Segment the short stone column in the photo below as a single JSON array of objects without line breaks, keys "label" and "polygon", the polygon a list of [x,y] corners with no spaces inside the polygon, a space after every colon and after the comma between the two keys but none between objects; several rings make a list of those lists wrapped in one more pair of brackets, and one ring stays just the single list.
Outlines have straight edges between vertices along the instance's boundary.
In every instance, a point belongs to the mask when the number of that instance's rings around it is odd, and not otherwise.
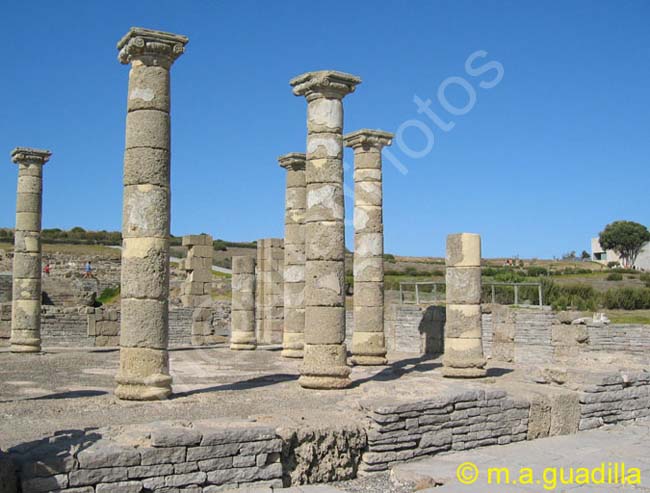
[{"label": "short stone column", "polygon": [[231,317],[231,339],[230,350],[256,350],[257,343],[255,331],[256,324],[255,313],[255,258],[247,256],[233,256],[232,261],[232,294]]},{"label": "short stone column", "polygon": [[382,148],[391,144],[392,134],[378,130],[363,129],[344,136],[345,145],[354,149],[354,325],[354,330],[352,338],[352,363],[359,365],[383,365],[387,363],[384,329],[384,254],[382,178]]},{"label": "short stone column", "polygon": [[120,367],[116,379],[116,396],[121,399],[138,400],[150,400],[164,398],[171,394],[172,379],[169,373],[168,351],[169,243],[170,209],[170,102],[169,80],[171,64],[183,53],[188,39],[183,36],[133,27],[118,43],[119,62],[130,65],[126,127],[126,144],[124,162],[124,181],[122,234]]},{"label": "short stone column", "polygon": [[285,212],[284,267],[284,320],[282,357],[301,358],[303,354],[305,317],[304,298],[305,274],[305,232],[304,219],[306,206],[305,162],[306,158],[305,154],[297,153],[292,153],[279,157],[279,165],[287,170],[286,181]]},{"label": "short stone column", "polygon": [[41,348],[41,302],[42,298],[41,285],[41,225],[42,203],[42,167],[48,161],[51,155],[50,151],[18,147],[11,152],[12,161],[18,165],[18,178],[16,206],[15,244],[14,248],[11,334],[10,343],[12,352],[39,352]]},{"label": "short stone column", "polygon": [[361,80],[353,75],[332,71],[320,71],[303,74],[290,81],[295,96],[305,96],[307,100],[307,157],[306,168],[307,206],[305,220],[306,255],[305,266],[305,336],[304,357],[299,384],[305,388],[326,389],[344,388],[351,384],[345,342],[345,264],[343,169],[342,162],[343,98],[354,90]]},{"label": "short stone column", "polygon": [[257,279],[256,314],[257,336],[260,342],[266,344],[281,344],[284,318],[283,272],[284,258],[283,239],[269,238],[257,240]]},{"label": "short stone column", "polygon": [[211,301],[212,279],[213,241],[211,235],[187,235],[182,238],[182,245],[187,247],[187,254],[183,264],[187,276],[185,281],[181,287],[181,302],[184,307],[200,307],[203,303]]},{"label": "short stone column", "polygon": [[480,303],[481,297],[481,242],[479,234],[461,233],[447,236],[446,255],[446,316],[444,352],[442,374],[447,377],[462,377],[467,378],[486,376],[485,363],[482,344],[481,307]]}]

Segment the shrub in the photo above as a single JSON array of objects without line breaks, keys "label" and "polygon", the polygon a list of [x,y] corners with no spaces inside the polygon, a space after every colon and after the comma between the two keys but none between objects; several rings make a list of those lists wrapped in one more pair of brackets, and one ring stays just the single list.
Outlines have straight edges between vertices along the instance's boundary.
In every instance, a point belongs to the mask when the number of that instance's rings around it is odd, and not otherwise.
[{"label": "shrub", "polygon": [[606,280],[611,281],[621,281],[623,280],[623,276],[621,273],[617,272],[611,272],[606,278]]},{"label": "shrub", "polygon": [[538,266],[531,266],[527,268],[527,273],[526,275],[530,277],[534,277],[547,276],[548,274],[548,269],[544,267]]},{"label": "shrub", "polygon": [[617,261],[611,261],[607,263],[607,267],[611,269],[612,268],[620,266],[619,262]]},{"label": "shrub", "polygon": [[383,257],[385,261],[391,262],[395,262],[395,256],[392,254],[384,254]]},{"label": "shrub", "polygon": [[618,288],[608,290],[603,297],[603,304],[605,308],[612,309],[634,310],[637,309],[650,309],[650,288]]}]

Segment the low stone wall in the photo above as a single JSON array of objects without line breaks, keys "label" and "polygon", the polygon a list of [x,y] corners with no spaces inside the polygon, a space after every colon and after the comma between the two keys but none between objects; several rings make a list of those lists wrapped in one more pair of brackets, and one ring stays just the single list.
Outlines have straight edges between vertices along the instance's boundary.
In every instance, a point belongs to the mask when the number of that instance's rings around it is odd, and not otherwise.
[{"label": "low stone wall", "polygon": [[645,372],[630,372],[605,376],[592,384],[585,387],[579,397],[580,407],[580,415],[579,430],[585,430],[597,428],[607,424],[626,423],[650,416],[650,373]]},{"label": "low stone wall", "polygon": [[249,423],[243,426],[207,425],[185,427],[155,424],[124,428],[116,437],[110,430],[67,431],[47,439],[18,446],[9,450],[9,456],[17,467],[17,475],[23,493],[35,493],[60,490],[80,493],[93,492],[99,493],[157,491],[188,491],[207,493],[248,486],[282,486],[282,466],[280,462],[282,443],[272,428],[260,427]]},{"label": "low stone wall", "polygon": [[488,445],[503,444],[525,440],[527,436],[530,403],[513,399],[500,390],[473,390],[461,393],[441,396],[435,398],[404,403],[380,405],[361,403],[367,411],[370,422],[367,451],[363,454],[360,470],[368,472],[387,470],[391,464],[451,450],[464,450]]},{"label": "low stone wall", "polygon": [[12,274],[9,272],[2,272],[0,275],[0,303],[4,303],[11,302],[12,298]]}]

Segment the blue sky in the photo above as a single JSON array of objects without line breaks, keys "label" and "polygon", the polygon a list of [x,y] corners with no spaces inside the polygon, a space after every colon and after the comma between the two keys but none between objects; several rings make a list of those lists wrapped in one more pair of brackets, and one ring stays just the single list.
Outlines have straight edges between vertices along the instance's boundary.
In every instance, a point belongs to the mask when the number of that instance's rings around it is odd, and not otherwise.
[{"label": "blue sky", "polygon": [[[612,220],[625,219],[649,224],[650,131],[650,29],[650,3],[643,1],[326,1],[96,1],[4,2],[0,24],[4,45],[3,74],[0,84],[0,154],[6,158],[0,169],[0,226],[13,227],[17,170],[8,157],[13,146],[50,148],[54,155],[45,168],[43,227],[117,230],[121,224],[122,161],[128,68],[118,63],[115,44],[131,25],[166,30],[190,37],[186,52],[172,68],[172,234],[204,233],[234,241],[283,236],[284,173],[275,160],[280,154],[304,151],[306,102],[290,93],[289,78],[309,70],[334,69],[359,75],[364,81],[345,101],[345,131],[376,127],[401,134],[389,152],[407,171],[406,175],[384,157],[385,251],[403,255],[444,255],[445,234],[462,231],[482,233],[484,256],[550,257],[589,248],[589,239]],[[454,128],[444,131],[413,103],[414,96],[431,101],[431,111]],[[487,55],[473,59],[473,76],[465,68],[468,57],[479,50]],[[352,153],[348,148],[346,183],[352,187]],[[345,199],[348,217],[352,218],[352,196]],[[349,225],[346,240],[352,246],[353,229]],[[499,65],[504,76],[495,84]]]}]

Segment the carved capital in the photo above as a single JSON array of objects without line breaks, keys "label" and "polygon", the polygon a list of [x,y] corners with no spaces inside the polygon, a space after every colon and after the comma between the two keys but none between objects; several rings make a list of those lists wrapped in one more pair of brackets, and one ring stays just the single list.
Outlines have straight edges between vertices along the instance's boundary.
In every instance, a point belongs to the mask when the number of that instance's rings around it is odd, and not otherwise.
[{"label": "carved capital", "polygon": [[361,84],[361,78],[350,74],[334,71],[317,71],[306,73],[296,77],[289,82],[293,89],[293,94],[297,96],[305,96],[308,101],[320,98],[328,98],[341,99],[348,94],[354,92],[356,85]]},{"label": "carved capital", "polygon": [[43,165],[48,161],[52,154],[49,150],[45,150],[23,147],[16,147],[11,153],[12,162],[19,164],[36,164]]},{"label": "carved capital", "polygon": [[174,61],[184,53],[185,47],[189,40],[185,36],[159,31],[135,27],[132,27],[126,35],[118,42],[117,47],[119,51],[118,60],[123,64],[128,64],[137,59],[147,65],[163,66],[168,68],[172,65]]},{"label": "carved capital", "polygon": [[301,171],[305,170],[306,159],[306,155],[303,153],[288,153],[278,158],[279,165],[287,170],[296,171]]},{"label": "carved capital", "polygon": [[368,150],[372,148],[380,150],[386,146],[390,146],[394,135],[391,133],[379,130],[362,129],[349,133],[343,137],[345,146],[356,150],[359,149]]}]

